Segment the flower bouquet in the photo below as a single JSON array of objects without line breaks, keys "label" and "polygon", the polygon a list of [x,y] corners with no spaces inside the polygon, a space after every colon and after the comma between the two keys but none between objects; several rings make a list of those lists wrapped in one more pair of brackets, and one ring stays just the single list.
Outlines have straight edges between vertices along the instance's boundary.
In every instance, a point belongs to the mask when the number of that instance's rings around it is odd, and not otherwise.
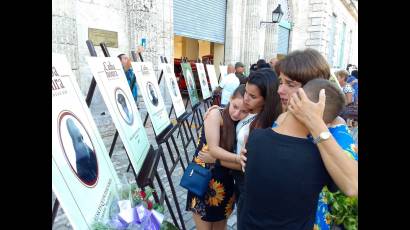
[{"label": "flower bouquet", "polygon": [[325,195],[329,202],[330,210],[330,215],[332,222],[334,225],[342,227],[342,229],[351,230],[358,230],[358,197],[349,197],[345,196],[342,192],[338,191],[334,193],[330,192],[326,186],[325,191]]},{"label": "flower bouquet", "polygon": [[174,225],[164,220],[164,207],[154,202],[153,194],[155,191],[150,188],[145,189],[145,191],[138,188],[136,184],[129,184],[128,181],[123,179],[123,181],[121,185],[117,187],[117,194],[112,195],[110,202],[108,212],[109,210],[108,218],[103,221],[97,221],[92,224],[92,230],[154,230],[173,229],[177,229]]}]

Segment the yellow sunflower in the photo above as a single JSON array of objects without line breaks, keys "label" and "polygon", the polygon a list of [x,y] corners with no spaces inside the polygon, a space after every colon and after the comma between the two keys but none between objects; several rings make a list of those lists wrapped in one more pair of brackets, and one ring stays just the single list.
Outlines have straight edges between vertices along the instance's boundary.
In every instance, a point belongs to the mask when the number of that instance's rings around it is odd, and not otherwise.
[{"label": "yellow sunflower", "polygon": [[230,199],[228,202],[226,207],[225,208],[225,217],[228,218],[231,214],[233,210],[233,204],[235,200],[235,193]]},{"label": "yellow sunflower", "polygon": [[328,223],[328,226],[331,222],[331,217],[329,213],[327,213],[325,218],[326,222],[327,225]]},{"label": "yellow sunflower", "polygon": [[197,164],[202,165],[200,166],[205,167],[205,162],[202,160],[197,156],[194,158],[194,162]]},{"label": "yellow sunflower", "polygon": [[210,206],[219,206],[222,201],[223,200],[225,195],[224,186],[216,180],[212,179],[209,183],[209,187],[210,187],[208,202]]},{"label": "yellow sunflower", "polygon": [[192,198],[191,204],[191,208],[194,208],[197,202],[196,199],[196,197]]}]

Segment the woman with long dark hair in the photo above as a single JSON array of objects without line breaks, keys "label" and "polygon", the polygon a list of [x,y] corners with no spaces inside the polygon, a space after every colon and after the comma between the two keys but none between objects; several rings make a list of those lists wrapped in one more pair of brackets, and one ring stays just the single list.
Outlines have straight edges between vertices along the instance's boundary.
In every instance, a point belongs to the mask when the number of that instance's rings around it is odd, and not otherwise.
[{"label": "woman with long dark hair", "polygon": [[[216,146],[210,147],[208,152],[199,152],[199,158],[206,162],[215,162],[231,169],[231,173],[233,176],[235,183],[235,191],[238,208],[237,213],[239,213],[241,208],[241,197],[240,195],[243,190],[244,174],[237,160],[239,156],[241,148],[244,148],[247,137],[252,130],[256,128],[265,128],[270,127],[282,111],[280,98],[277,92],[279,85],[279,81],[274,71],[270,69],[262,69],[251,73],[245,87],[244,102],[245,107],[248,109],[249,113],[246,117],[239,121],[236,127],[236,146],[235,153],[230,152]],[[209,115],[214,107],[212,107],[205,116]]]}]

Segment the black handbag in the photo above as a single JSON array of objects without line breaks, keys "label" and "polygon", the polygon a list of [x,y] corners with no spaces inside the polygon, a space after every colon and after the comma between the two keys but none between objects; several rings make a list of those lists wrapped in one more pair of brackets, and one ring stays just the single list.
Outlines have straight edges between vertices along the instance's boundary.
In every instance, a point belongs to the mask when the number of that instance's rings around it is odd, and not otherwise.
[{"label": "black handbag", "polygon": [[210,170],[203,167],[195,163],[190,163],[185,170],[181,180],[180,182],[180,186],[181,186],[193,193],[199,197],[203,197],[207,190],[208,190],[208,186],[210,179],[211,181],[212,174]]}]

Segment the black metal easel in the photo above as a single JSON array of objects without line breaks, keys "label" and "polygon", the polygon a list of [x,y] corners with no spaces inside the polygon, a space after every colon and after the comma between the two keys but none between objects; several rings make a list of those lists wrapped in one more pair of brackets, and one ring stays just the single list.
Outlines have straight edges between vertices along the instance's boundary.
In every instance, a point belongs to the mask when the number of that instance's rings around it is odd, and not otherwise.
[{"label": "black metal easel", "polygon": [[[167,128],[157,135],[154,130],[156,137],[156,141],[159,146],[165,143],[171,160],[173,165],[169,168],[163,151],[161,152],[161,156],[164,167],[166,174],[176,207],[178,213],[182,228],[184,230],[186,229],[181,210],[172,180],[171,176],[179,162],[181,165],[183,170],[185,170],[185,167],[174,137],[173,135],[176,130],[180,128],[180,125],[176,125],[170,124]],[[171,148],[169,143],[169,139],[171,139],[173,145],[177,156],[177,158],[175,159]],[[189,158],[185,147],[184,145],[185,157],[189,163]],[[139,51],[138,55],[141,62],[143,62],[143,58],[141,53]],[[149,115],[147,110],[147,114],[144,123]],[[160,79],[162,78],[163,72],[161,72]]]},{"label": "black metal easel", "polygon": [[[145,186],[149,186],[155,190],[154,183],[154,176],[156,178],[161,191],[161,200],[158,196],[156,192],[153,192],[154,199],[156,203],[163,203],[164,198],[172,218],[175,225],[179,228],[179,226],[171,205],[167,196],[164,188],[160,178],[158,175],[157,168],[160,156],[163,155],[162,147],[159,145],[157,151],[153,149],[152,145],[151,145],[138,176],[136,174],[134,168],[132,168],[138,187],[144,190]],[[90,87],[87,94],[86,101],[88,107],[90,106],[93,95],[97,84],[93,76]],[[52,225],[53,225],[59,206],[59,202],[57,198],[56,199],[52,211]],[[86,42],[91,56],[97,56],[93,44],[89,39]],[[114,138],[114,142],[112,143],[110,157],[111,157],[113,147],[115,146],[116,140],[118,136],[118,132],[116,130],[116,135]],[[106,49],[105,44],[100,44],[101,47]],[[103,48],[105,56],[109,55],[107,49],[105,53]],[[128,160],[130,160],[128,155],[127,153]]]},{"label": "black metal easel", "polygon": [[[144,181],[144,183],[140,182],[139,184],[137,180],[137,185],[145,185],[142,189],[146,186],[150,185],[150,187],[154,188],[153,179],[154,174],[160,187],[161,191],[161,198],[159,198],[155,191],[153,194],[156,201],[162,204],[165,198],[166,202],[171,215],[176,226],[179,228],[178,224],[167,196],[159,176],[158,177],[157,169],[155,166],[155,173],[151,175],[151,176],[146,178],[151,178],[151,180],[147,179],[143,176],[140,177],[140,180]],[[176,162],[180,162],[183,169],[185,169],[183,162],[178,149],[176,143],[172,134],[176,127],[171,124],[159,135],[166,135],[168,131],[171,135],[170,136],[173,143],[178,156]],[[156,134],[156,139],[158,147],[159,152],[157,160],[159,162],[160,155],[164,163],[164,168],[168,177],[169,171],[166,164],[163,150],[162,152],[161,142],[163,140],[158,138]],[[178,204],[176,194],[172,182],[169,176],[168,180],[176,203],[177,211],[179,215],[182,227],[185,229],[185,226],[183,222],[183,218]],[[172,160],[174,164],[171,170],[171,174],[172,173],[177,164],[174,160],[168,141],[169,137],[162,142],[166,143],[168,151]],[[100,43],[101,48],[105,56],[108,57],[110,56],[107,48],[105,43]],[[131,83],[131,91],[133,86],[136,82],[136,77],[134,76]],[[128,173],[130,166],[133,170],[135,176],[135,172],[130,163],[127,170]],[[153,161],[156,166],[159,164],[157,162]],[[141,60],[143,60],[141,54],[139,54]],[[150,175],[147,173],[140,173],[139,177],[141,174],[145,174]],[[111,150],[115,147],[111,146]],[[186,152],[186,157],[188,157],[187,154]],[[147,166],[149,168],[153,167]],[[115,145],[115,142],[112,143]]]},{"label": "black metal easel", "polygon": [[[189,103],[191,106],[192,117],[190,122],[189,127],[192,127],[192,123],[195,122],[195,129],[197,136],[198,139],[199,137],[200,128],[203,126],[203,118],[202,113],[200,109],[200,106],[201,102],[198,103],[194,105],[193,106],[188,94],[188,96],[187,100],[185,104],[185,109],[187,109]],[[185,58],[181,60],[183,64],[184,63],[188,63],[187,60],[186,56]],[[185,81],[186,79],[184,75]]]}]

